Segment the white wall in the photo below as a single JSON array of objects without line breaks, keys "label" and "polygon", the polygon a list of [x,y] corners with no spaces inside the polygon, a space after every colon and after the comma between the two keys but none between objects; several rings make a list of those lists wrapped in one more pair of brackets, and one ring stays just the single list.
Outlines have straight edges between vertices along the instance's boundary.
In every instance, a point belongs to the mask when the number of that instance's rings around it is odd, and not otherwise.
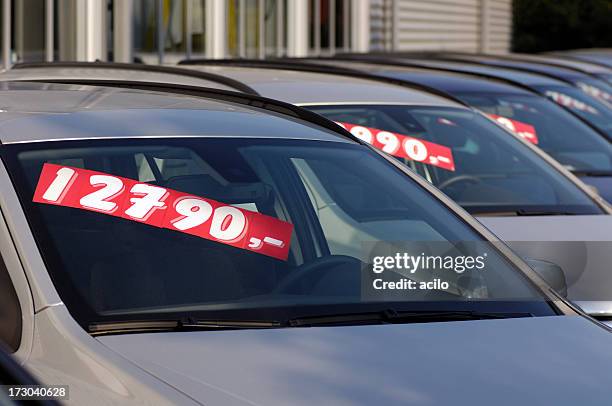
[{"label": "white wall", "polygon": [[512,16],[512,0],[371,0],[372,49],[392,49],[394,42],[396,50],[451,50],[502,53],[508,52],[510,48]]}]

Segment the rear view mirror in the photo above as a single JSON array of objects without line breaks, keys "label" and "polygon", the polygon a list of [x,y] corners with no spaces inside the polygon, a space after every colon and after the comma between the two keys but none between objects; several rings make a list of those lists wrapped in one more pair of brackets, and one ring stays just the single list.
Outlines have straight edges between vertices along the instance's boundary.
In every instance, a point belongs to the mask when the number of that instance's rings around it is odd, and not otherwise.
[{"label": "rear view mirror", "polygon": [[551,262],[540,260],[527,258],[525,260],[536,273],[541,277],[557,292],[564,297],[567,297],[567,286],[564,273],[561,267]]}]

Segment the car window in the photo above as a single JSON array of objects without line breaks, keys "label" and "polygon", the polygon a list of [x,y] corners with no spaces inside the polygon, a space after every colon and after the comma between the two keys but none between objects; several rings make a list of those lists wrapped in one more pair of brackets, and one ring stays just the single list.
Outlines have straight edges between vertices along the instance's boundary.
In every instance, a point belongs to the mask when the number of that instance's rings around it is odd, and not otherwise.
[{"label": "car window", "polygon": [[[452,165],[445,167],[441,161],[430,161],[424,164],[425,154],[420,161],[401,156],[396,157],[420,173],[427,179],[471,212],[495,211],[548,210],[576,213],[601,213],[590,198],[569,180],[560,174],[520,142],[486,118],[467,110],[389,105],[363,106],[309,106],[308,108],[334,121],[398,134],[433,143],[428,149],[436,148],[441,151],[436,158],[452,159]],[[609,167],[610,156],[596,157]],[[350,130],[359,136],[359,130],[354,127]]]},{"label": "car window", "polygon": [[[201,316],[219,312],[249,318],[266,316],[264,309],[272,307],[293,311],[307,305],[331,305],[369,302],[362,295],[362,267],[372,259],[369,245],[397,241],[418,241],[419,255],[435,251],[436,244],[470,241],[486,245],[491,270],[470,289],[486,299],[519,298],[537,299],[540,295],[513,265],[460,218],[394,166],[365,146],[343,142],[225,138],[191,139],[120,140],[55,142],[4,146],[4,158],[16,180],[18,191],[53,281],[69,310],[85,328],[98,321],[148,317],[187,312]],[[465,290],[466,279],[457,277],[449,278],[449,286],[431,291],[426,300],[469,301],[474,297]],[[137,220],[125,207],[133,209],[151,198],[147,191],[161,191],[167,205]],[[227,238],[220,237],[234,229],[234,218],[246,218],[242,230]],[[453,255],[465,256],[476,248],[452,248]],[[100,196],[109,186],[118,183],[117,194]],[[78,158],[84,168],[62,166]],[[234,215],[217,217],[217,210]],[[204,205],[211,210],[201,218]],[[414,300],[403,296],[402,302]]]},{"label": "car window", "polygon": [[612,101],[612,86],[604,80],[588,77],[586,76],[579,79],[575,84],[586,93],[591,96],[595,97],[608,103]]},{"label": "car window", "polygon": [[547,86],[539,89],[550,99],[574,112],[574,113],[583,118],[612,139],[612,110],[607,103],[587,94],[579,88]]},{"label": "car window", "polygon": [[524,96],[497,94],[484,94],[464,93],[459,95],[462,100],[488,114],[493,114],[526,123],[534,127],[538,140],[537,145],[569,169],[580,171],[612,171],[612,147],[607,140],[591,128],[569,113],[542,98],[535,96]]}]

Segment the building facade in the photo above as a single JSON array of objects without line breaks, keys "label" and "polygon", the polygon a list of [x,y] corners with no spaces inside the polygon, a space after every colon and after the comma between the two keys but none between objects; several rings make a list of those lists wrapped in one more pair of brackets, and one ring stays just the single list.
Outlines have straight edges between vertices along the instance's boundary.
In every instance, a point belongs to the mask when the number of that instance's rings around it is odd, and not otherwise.
[{"label": "building facade", "polygon": [[512,15],[511,0],[1,0],[3,5],[0,11],[3,67],[20,61],[105,60],[124,62],[172,63],[185,58],[204,57],[215,58],[238,57],[261,58],[287,56],[331,55],[340,52],[367,52],[371,50],[437,50],[441,49],[507,53],[510,45]]}]

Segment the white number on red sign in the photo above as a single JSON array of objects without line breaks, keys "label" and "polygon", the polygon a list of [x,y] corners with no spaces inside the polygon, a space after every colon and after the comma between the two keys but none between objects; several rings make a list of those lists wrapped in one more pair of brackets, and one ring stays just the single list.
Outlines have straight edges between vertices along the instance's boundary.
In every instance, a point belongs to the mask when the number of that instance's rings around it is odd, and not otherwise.
[{"label": "white number on red sign", "polygon": [[373,137],[371,132],[367,128],[360,126],[355,126],[351,128],[350,132],[358,138],[367,143],[371,144],[373,140]]},{"label": "white number on red sign", "polygon": [[404,143],[404,150],[410,159],[417,161],[424,161],[428,155],[428,151],[426,146],[420,141],[416,139],[406,139]]},{"label": "white number on red sign", "polygon": [[212,206],[207,202],[201,199],[195,198],[186,198],[179,201],[175,206],[176,212],[182,216],[171,221],[174,227],[182,231],[187,230],[200,225],[207,221],[212,215],[212,219],[209,234],[215,238],[224,241],[232,241],[240,238],[246,229],[246,219],[242,211],[234,207],[228,206],[219,207],[213,210]]},{"label": "white number on red sign", "polygon": [[145,220],[152,214],[154,210],[165,207],[164,199],[168,194],[167,189],[147,184],[138,183],[131,188],[130,192],[137,196],[129,198],[132,205],[125,212],[126,215],[136,219]]},{"label": "white number on red sign", "polygon": [[210,229],[210,234],[217,239],[225,241],[232,241],[241,237],[246,228],[246,219],[243,213],[235,207],[225,206],[215,209]]},{"label": "white number on red sign", "polygon": [[195,198],[185,198],[178,201],[175,206],[176,212],[182,216],[171,221],[174,227],[181,231],[190,229],[199,226],[208,220],[212,214],[212,206],[207,202],[201,199]]},{"label": "white number on red sign", "polygon": [[111,199],[122,192],[124,188],[124,185],[122,181],[116,177],[105,175],[92,175],[90,178],[90,184],[93,186],[103,186],[103,187],[85,196],[80,199],[80,204],[85,207],[95,210],[111,213],[118,207],[116,203],[108,201],[106,200]]},{"label": "white number on red sign", "polygon": [[68,189],[69,184],[76,178],[76,173],[73,169],[65,167],[61,167],[56,173],[56,177],[43,195],[42,198],[45,200],[53,202],[61,202],[61,201]]},{"label": "white number on red sign", "polygon": [[390,132],[386,131],[382,131],[376,134],[376,140],[383,146],[382,149],[385,152],[391,154],[395,154],[398,150],[400,146],[400,142],[397,136]]}]

